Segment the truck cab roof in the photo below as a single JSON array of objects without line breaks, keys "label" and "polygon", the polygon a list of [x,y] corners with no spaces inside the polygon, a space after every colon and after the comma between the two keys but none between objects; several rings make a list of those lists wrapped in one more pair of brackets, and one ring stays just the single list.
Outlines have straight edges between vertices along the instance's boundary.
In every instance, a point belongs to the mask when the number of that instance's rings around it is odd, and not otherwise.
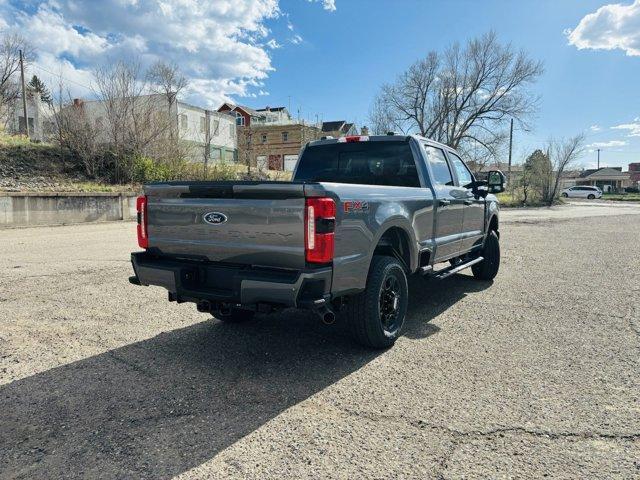
[{"label": "truck cab roof", "polygon": [[419,141],[426,142],[431,145],[451,151],[455,151],[456,150],[447,145],[431,139],[416,134],[407,135],[391,133],[384,135],[358,135],[342,137],[324,137],[319,140],[309,141],[308,146],[314,146],[327,145],[341,143],[345,143],[365,141],[374,142],[389,142],[408,141],[412,139]]}]

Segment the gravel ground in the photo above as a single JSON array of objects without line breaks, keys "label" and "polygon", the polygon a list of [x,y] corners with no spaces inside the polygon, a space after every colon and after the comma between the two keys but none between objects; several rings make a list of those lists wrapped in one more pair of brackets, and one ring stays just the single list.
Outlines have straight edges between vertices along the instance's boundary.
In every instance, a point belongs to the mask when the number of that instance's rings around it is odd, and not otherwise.
[{"label": "gravel ground", "polygon": [[387,352],[370,352],[353,345],[343,325],[325,326],[310,315],[290,312],[264,317],[242,325],[224,325],[196,312],[194,305],[168,303],[163,289],[130,286],[128,253],[136,248],[134,225],[126,223],[0,230],[0,478],[389,478],[485,478],[489,477],[640,478],[640,207],[573,205],[546,210],[504,211],[502,226],[503,265],[494,283],[479,283],[465,273],[438,283],[418,278],[411,280],[411,305],[404,337]]}]

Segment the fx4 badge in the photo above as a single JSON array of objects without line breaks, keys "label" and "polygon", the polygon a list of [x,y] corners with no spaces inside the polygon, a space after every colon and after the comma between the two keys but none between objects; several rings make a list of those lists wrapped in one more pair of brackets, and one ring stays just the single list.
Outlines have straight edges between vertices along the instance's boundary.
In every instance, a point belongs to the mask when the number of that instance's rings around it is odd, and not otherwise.
[{"label": "fx4 badge", "polygon": [[212,225],[216,225],[221,224],[226,222],[228,218],[225,214],[218,212],[208,212],[203,215],[203,220],[207,223]]},{"label": "fx4 badge", "polygon": [[356,213],[365,212],[369,210],[369,206],[367,201],[345,201],[343,204],[344,213],[348,214],[351,213]]}]

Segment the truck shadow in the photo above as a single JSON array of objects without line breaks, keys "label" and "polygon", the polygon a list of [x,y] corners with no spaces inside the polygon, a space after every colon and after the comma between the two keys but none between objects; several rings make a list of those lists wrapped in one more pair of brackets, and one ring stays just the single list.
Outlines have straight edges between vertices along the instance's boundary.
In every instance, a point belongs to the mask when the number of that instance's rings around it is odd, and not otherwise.
[{"label": "truck shadow", "polygon": [[[206,462],[222,450],[255,430],[285,410],[359,369],[382,353],[362,349],[352,342],[343,324],[328,328],[311,315],[290,311],[238,325],[228,325],[212,320],[175,330],[26,378],[0,387],[0,478],[168,478]],[[412,305],[408,321],[408,333],[413,338],[422,338],[436,332],[438,327],[424,327],[433,318],[478,284],[456,276],[445,289],[434,288],[427,297],[419,292],[428,285],[413,286]]]},{"label": "truck shadow", "polygon": [[409,282],[409,308],[403,334],[406,338],[417,339],[423,339],[439,332],[441,328],[430,322],[435,318],[470,293],[483,291],[491,286],[492,282],[479,281],[468,275],[456,274],[444,280],[439,280],[413,276]]}]

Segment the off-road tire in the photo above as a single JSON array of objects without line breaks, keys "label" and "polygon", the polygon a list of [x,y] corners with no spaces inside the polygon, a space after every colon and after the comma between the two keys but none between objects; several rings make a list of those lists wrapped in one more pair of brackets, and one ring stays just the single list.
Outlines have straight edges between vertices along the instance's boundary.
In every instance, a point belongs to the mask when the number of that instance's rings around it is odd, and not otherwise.
[{"label": "off-road tire", "polygon": [[[408,287],[407,278],[402,264],[395,258],[388,256],[374,256],[370,266],[366,287],[364,291],[349,298],[343,310],[343,316],[349,325],[353,338],[363,346],[375,349],[381,349],[391,347],[400,335],[406,316],[408,301]],[[397,281],[398,292],[393,323],[388,330],[383,326],[383,316],[381,312],[382,296],[387,290],[388,282],[396,285]]]},{"label": "off-road tire", "polygon": [[499,239],[495,231],[491,230],[487,236],[481,255],[485,259],[477,264],[472,265],[472,273],[476,279],[488,281],[493,280],[499,271],[500,261],[500,250]]},{"label": "off-road tire", "polygon": [[243,309],[233,307],[235,308],[231,308],[230,313],[224,314],[218,312],[211,315],[215,318],[223,322],[228,323],[239,323],[247,321],[252,319],[255,314],[255,312],[251,310]]},{"label": "off-road tire", "polygon": [[590,194],[586,197],[591,200],[595,199],[595,195],[591,194]]}]

